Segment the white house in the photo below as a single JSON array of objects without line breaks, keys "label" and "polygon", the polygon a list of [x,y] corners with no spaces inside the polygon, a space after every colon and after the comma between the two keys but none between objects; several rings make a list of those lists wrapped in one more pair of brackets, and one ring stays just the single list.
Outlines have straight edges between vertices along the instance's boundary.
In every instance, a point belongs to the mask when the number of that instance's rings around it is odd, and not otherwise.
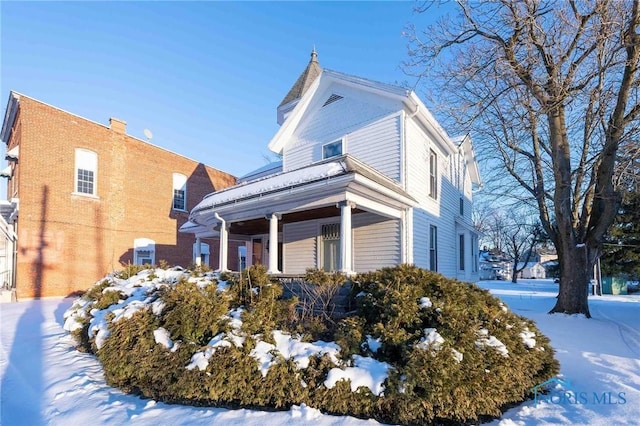
[{"label": "white house", "polygon": [[517,268],[518,270],[522,269],[518,275],[519,278],[528,279],[542,279],[546,278],[546,270],[542,264],[538,262],[530,262],[528,263],[518,263]]},{"label": "white house", "polygon": [[440,126],[414,92],[395,86],[320,68],[314,49],[310,62],[278,108],[278,122],[281,126],[270,142],[269,149],[282,156],[282,161],[262,168],[241,178],[238,185],[208,195],[190,212],[190,220],[180,231],[194,233],[197,239],[220,234],[220,265],[226,265],[226,249],[229,239],[246,241],[247,265],[264,263],[272,274],[303,274],[308,267],[352,274],[405,263],[438,271],[447,276],[468,281],[478,281],[478,234],[471,225],[472,187],[481,183],[470,136],[451,138]]}]

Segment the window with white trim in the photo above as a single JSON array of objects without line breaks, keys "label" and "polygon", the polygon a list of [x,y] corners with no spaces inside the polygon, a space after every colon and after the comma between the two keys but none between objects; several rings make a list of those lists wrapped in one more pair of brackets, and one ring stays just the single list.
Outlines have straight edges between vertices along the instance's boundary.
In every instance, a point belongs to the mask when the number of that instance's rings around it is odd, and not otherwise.
[{"label": "window with white trim", "polygon": [[478,272],[478,265],[479,261],[478,256],[479,258],[478,251],[478,236],[476,235],[472,235],[471,242],[472,268],[472,272]]},{"label": "window with white trim", "polygon": [[429,165],[429,195],[431,198],[438,199],[438,165],[437,154],[432,150],[430,150]]},{"label": "window with white trim", "polygon": [[331,224],[326,224],[322,225],[321,230],[322,263],[322,269],[327,272],[337,271],[339,269],[340,255],[340,223],[333,223]]},{"label": "window with white trim", "polygon": [[464,234],[459,234],[459,270],[464,272],[465,268],[465,238]]},{"label": "window with white trim", "polygon": [[[200,264],[203,265],[209,266],[210,258],[210,249],[209,244],[201,242],[200,245]],[[197,265],[197,242],[193,244],[193,263]]]},{"label": "window with white trim", "polygon": [[75,174],[74,181],[75,193],[86,195],[97,195],[97,153],[84,149],[79,148],[75,150]]},{"label": "window with white trim", "polygon": [[186,211],[187,182],[187,178],[185,175],[178,173],[173,173],[173,201],[172,208],[175,210]]},{"label": "window with white trim", "polygon": [[430,227],[430,241],[429,245],[430,255],[430,267],[429,265],[431,271],[438,271],[437,260],[437,227],[432,225]]},{"label": "window with white trim", "polygon": [[343,155],[343,139],[336,141],[322,146],[322,159],[326,159]]},{"label": "window with white trim", "polygon": [[136,238],[134,241],[134,259],[133,263],[137,265],[155,265],[155,241],[147,238]]}]

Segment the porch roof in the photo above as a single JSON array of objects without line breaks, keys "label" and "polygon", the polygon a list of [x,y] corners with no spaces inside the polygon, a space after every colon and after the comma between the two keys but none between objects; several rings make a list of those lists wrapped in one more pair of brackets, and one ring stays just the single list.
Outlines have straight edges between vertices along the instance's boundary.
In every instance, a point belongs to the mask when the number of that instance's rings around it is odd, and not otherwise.
[{"label": "porch roof", "polygon": [[201,234],[219,224],[216,214],[229,223],[247,222],[253,219],[259,219],[265,224],[264,217],[273,213],[286,214],[291,219],[301,220],[338,214],[335,204],[342,201],[353,201],[359,210],[371,211],[389,217],[399,218],[402,211],[418,203],[394,181],[358,160],[348,155],[317,162],[306,167],[247,182],[207,195],[191,212],[189,221],[179,229],[183,232]]}]

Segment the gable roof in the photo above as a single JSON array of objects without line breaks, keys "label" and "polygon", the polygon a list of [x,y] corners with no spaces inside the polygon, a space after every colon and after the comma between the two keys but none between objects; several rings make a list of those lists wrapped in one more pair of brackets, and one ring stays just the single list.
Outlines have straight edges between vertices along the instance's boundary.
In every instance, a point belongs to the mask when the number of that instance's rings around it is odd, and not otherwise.
[{"label": "gable roof", "polygon": [[320,74],[322,70],[317,59],[317,53],[314,48],[311,53],[311,58],[307,66],[286,95],[279,105],[279,107],[302,97]]},{"label": "gable roof", "polygon": [[452,139],[453,143],[458,145],[462,149],[467,168],[470,174],[471,182],[479,186],[482,186],[482,181],[480,176],[478,164],[475,157],[475,152],[471,141],[470,134],[465,134],[467,135],[458,136]]},{"label": "gable roof", "polygon": [[335,71],[327,69],[322,69],[318,77],[308,87],[293,109],[288,117],[271,140],[268,146],[270,150],[276,153],[281,153],[285,144],[291,137],[316,93],[329,86],[333,81],[374,94],[382,96],[402,102],[412,117],[421,122],[433,138],[434,142],[438,143],[446,152],[455,153],[458,149],[446,132],[435,119],[424,104],[414,92],[399,86],[380,82]]},{"label": "gable roof", "polygon": [[0,140],[7,144],[9,143],[9,141],[14,122],[17,113],[20,97],[20,95],[13,91],[11,91],[9,97],[1,130],[0,131]]}]

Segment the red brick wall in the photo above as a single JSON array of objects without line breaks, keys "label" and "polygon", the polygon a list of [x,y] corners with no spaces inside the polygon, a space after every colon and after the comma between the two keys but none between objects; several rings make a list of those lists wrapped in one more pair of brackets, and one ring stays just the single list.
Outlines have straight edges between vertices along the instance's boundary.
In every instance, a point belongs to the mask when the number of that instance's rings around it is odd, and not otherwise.
[{"label": "red brick wall", "polygon": [[[18,224],[17,287],[18,297],[38,297],[67,295],[86,288],[107,273],[133,261],[133,242],[135,238],[150,238],[156,243],[156,264],[162,259],[173,265],[188,266],[192,261],[193,234],[178,234],[178,229],[188,218],[188,212],[172,211],[173,189],[173,172],[187,175],[187,210],[191,209],[208,193],[234,184],[235,177],[108,128],[25,97],[20,97],[20,109],[9,146],[20,145],[19,172],[14,178],[19,183],[18,194],[20,205]],[[74,194],[75,148],[84,148],[97,153],[97,198]],[[217,254],[218,240],[208,242],[211,247],[211,266],[217,269]],[[237,249],[230,249],[229,263],[235,266]]]}]

